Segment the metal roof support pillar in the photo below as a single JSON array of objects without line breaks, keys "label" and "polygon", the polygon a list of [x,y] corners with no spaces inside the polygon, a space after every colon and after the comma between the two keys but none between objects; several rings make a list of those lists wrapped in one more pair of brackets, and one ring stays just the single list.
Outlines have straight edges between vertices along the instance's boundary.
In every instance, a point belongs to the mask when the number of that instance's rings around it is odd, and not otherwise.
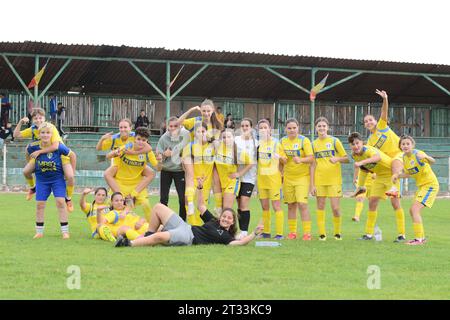
[{"label": "metal roof support pillar", "polygon": [[148,82],[165,100],[166,98],[165,94],[156,86],[156,85],[136,64],[132,61],[128,61],[131,66],[144,78],[144,80]]},{"label": "metal roof support pillar", "polygon": [[51,80],[45,88],[40,94],[38,98],[39,99],[41,99],[48,91],[53,84],[58,78],[66,68],[72,60],[70,57],[60,69],[57,73]]},{"label": "metal roof support pillar", "polygon": [[426,79],[432,83],[437,87],[443,91],[448,95],[450,96],[450,91],[448,90],[440,84],[431,78],[427,75],[423,75]]},{"label": "metal roof support pillar", "polygon": [[171,79],[170,72],[170,62],[166,62],[166,123],[168,127],[168,123],[170,116],[170,103],[171,99],[170,92]]},{"label": "metal roof support pillar", "polygon": [[176,96],[188,85],[196,78],[197,78],[199,74],[203,72],[209,65],[210,64],[205,64],[191,77],[172,95],[170,100],[171,100]]},{"label": "metal roof support pillar", "polygon": [[[314,132],[315,128],[314,124],[315,118],[315,100],[312,100],[310,103],[310,108],[311,134],[311,143],[313,142],[314,138]],[[312,89],[315,85],[315,75],[317,71],[317,69],[313,68],[311,71],[311,87]]]},{"label": "metal roof support pillar", "polygon": [[[34,101],[33,105],[36,109],[38,101],[38,85],[37,83],[34,87],[34,92],[33,103]],[[39,55],[36,55],[35,58],[35,71],[34,75],[36,75],[39,71]]]},{"label": "metal roof support pillar", "polygon": [[24,82],[21,77],[16,70],[9,60],[6,55],[2,55],[5,61],[12,71],[14,75],[15,75],[19,82],[21,84],[25,91],[32,100],[33,98],[33,96],[27,86]]},{"label": "metal roof support pillar", "polygon": [[278,77],[289,83],[297,88],[301,90],[309,95],[309,90],[306,89],[293,81],[280,73],[269,67],[265,67],[263,68],[272,73]]},{"label": "metal roof support pillar", "polygon": [[332,88],[350,80],[362,74],[364,72],[357,72],[353,74],[336,82],[332,84],[327,86],[320,90],[320,93],[322,93]]}]

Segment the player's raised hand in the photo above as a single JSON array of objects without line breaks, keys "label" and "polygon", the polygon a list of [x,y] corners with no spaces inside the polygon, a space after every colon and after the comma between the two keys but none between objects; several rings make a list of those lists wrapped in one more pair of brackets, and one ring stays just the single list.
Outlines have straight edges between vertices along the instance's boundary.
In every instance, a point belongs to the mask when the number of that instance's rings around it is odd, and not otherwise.
[{"label": "player's raised hand", "polygon": [[387,99],[388,97],[387,93],[385,92],[387,91],[381,90],[381,91],[377,89],[376,88],[376,92],[375,90],[376,94],[377,94],[384,99]]},{"label": "player's raised hand", "polygon": [[97,212],[101,212],[106,209],[110,207],[105,205],[99,205],[101,206],[97,206]]},{"label": "player's raised hand", "polygon": [[19,122],[26,124],[29,122],[29,118],[27,117],[23,117]]},{"label": "player's raised hand", "polygon": [[100,138],[103,140],[111,138],[114,132],[109,132],[105,134]]},{"label": "player's raised hand", "polygon": [[161,153],[157,153],[155,156],[155,157],[158,162],[161,162],[162,160],[162,154]]},{"label": "player's raised hand", "polygon": [[86,195],[92,192],[94,190],[90,188],[85,188],[82,193],[84,194],[82,195]]}]

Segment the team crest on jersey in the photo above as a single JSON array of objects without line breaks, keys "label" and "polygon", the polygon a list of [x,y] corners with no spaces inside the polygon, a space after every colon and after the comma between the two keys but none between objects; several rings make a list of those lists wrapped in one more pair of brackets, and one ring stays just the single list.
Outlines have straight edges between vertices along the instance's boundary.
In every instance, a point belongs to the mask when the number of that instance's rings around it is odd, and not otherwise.
[{"label": "team crest on jersey", "polygon": [[331,143],[327,143],[326,146],[327,149],[330,149],[331,147]]},{"label": "team crest on jersey", "polygon": [[412,159],[410,162],[411,165],[414,165],[415,163],[414,159],[413,161]]},{"label": "team crest on jersey", "polygon": [[138,158],[140,159],[138,160],[144,160],[144,155],[142,154],[140,154]]},{"label": "team crest on jersey", "polygon": [[51,159],[53,157],[53,153],[48,153],[47,156],[48,159]]},{"label": "team crest on jersey", "polygon": [[294,146],[294,149],[296,149],[298,148],[298,144],[294,144],[293,148]]}]

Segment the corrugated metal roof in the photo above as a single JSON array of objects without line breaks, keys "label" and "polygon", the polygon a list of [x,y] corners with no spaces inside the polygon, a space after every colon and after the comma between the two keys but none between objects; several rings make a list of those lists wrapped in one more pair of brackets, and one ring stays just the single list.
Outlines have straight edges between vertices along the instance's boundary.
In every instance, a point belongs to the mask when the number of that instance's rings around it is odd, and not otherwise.
[{"label": "corrugated metal roof", "polygon": [[[124,46],[64,44],[58,43],[28,42],[0,42],[0,52],[97,57],[110,57],[227,63],[274,65],[317,67],[443,74],[450,74],[450,66],[446,65],[348,59],[239,52],[211,51],[183,49],[171,50],[163,48],[144,48]],[[210,66],[180,93],[184,96],[247,98],[275,100],[306,100],[308,95],[265,70],[259,68],[220,66]],[[388,91],[392,102],[450,104],[450,97],[421,76],[403,76],[395,75],[363,74],[330,90],[319,95],[319,100],[348,101],[374,101],[374,88],[381,88]],[[157,95],[156,91],[126,62],[74,60],[52,86],[51,91],[66,91],[75,86],[83,86],[86,93],[120,94],[135,95]],[[165,89],[166,69],[165,64],[151,63],[136,63],[164,93]],[[27,83],[34,76],[34,59],[30,57],[10,57],[11,62]],[[0,88],[11,90],[22,90],[21,86],[3,59],[0,59]],[[310,72],[306,70],[286,70],[280,72],[305,88],[310,88]],[[173,93],[199,69],[200,65],[186,65],[172,88]],[[63,64],[64,60],[52,59],[41,81],[41,87],[46,85]],[[328,84],[341,79],[350,74],[342,72],[330,72]],[[450,78],[435,78],[443,87],[450,88]],[[172,63],[171,70],[172,77],[177,73],[181,65]],[[326,72],[318,72],[316,76],[318,82]],[[41,64],[45,63],[45,59],[41,59]]]}]

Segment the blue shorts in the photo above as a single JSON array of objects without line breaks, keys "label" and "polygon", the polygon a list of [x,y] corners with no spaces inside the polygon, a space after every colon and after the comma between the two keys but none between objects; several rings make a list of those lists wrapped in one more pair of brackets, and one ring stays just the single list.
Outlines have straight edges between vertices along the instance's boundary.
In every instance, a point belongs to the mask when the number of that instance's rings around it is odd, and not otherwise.
[{"label": "blue shorts", "polygon": [[65,198],[66,194],[66,183],[64,179],[60,179],[58,180],[47,182],[43,182],[37,181],[36,186],[36,201],[46,201],[52,192],[55,198],[58,197]]}]

